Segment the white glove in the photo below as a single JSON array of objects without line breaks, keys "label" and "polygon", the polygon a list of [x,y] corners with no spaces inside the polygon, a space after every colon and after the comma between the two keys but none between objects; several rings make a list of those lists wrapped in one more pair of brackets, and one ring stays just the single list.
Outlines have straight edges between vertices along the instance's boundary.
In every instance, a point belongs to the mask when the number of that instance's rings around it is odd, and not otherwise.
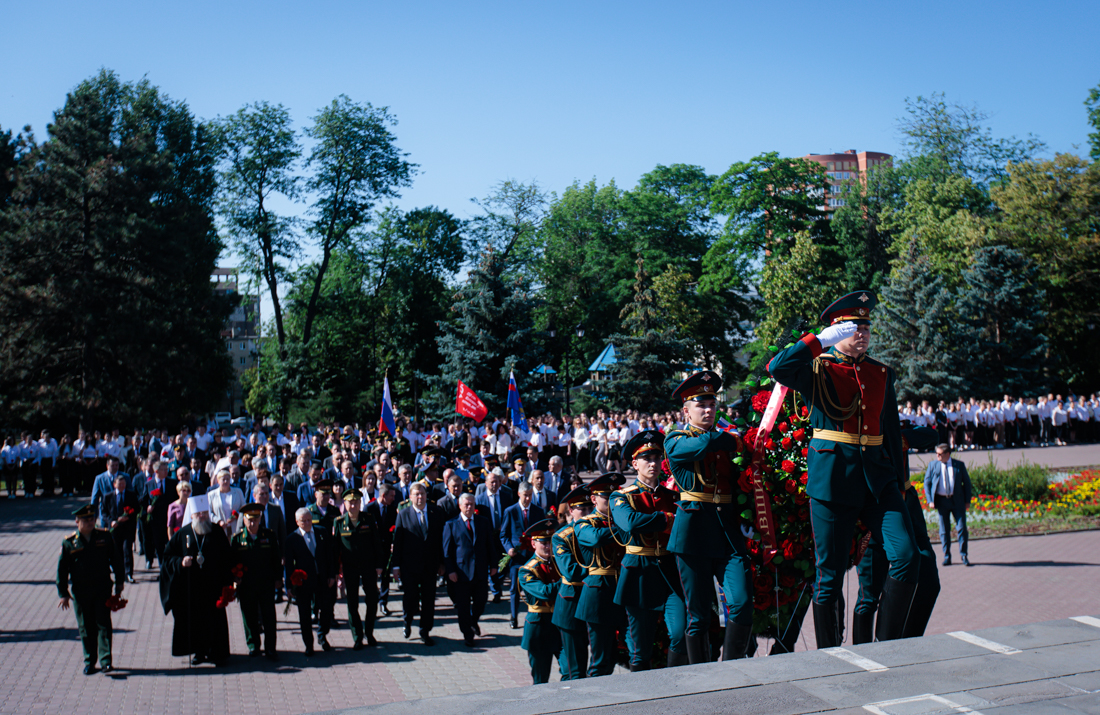
[{"label": "white glove", "polygon": [[740,528],[743,535],[746,539],[752,539],[754,535],[754,531],[752,527],[747,525],[741,524]]},{"label": "white glove", "polygon": [[849,321],[829,326],[816,336],[822,348],[828,348],[844,340],[854,334],[857,330],[857,325],[853,322]]}]

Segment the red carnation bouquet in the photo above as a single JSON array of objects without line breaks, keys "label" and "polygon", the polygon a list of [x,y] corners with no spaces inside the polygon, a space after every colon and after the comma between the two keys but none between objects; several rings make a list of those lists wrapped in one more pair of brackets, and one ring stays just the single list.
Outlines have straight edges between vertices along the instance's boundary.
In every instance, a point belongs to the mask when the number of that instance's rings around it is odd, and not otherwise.
[{"label": "red carnation bouquet", "polygon": [[[755,537],[746,541],[754,571],[754,632],[782,640],[790,649],[798,635],[802,619],[809,606],[816,567],[808,497],[806,493],[808,448],[810,436],[809,411],[795,391],[787,392],[763,444],[763,458],[758,468],[753,464],[754,448],[762,423],[762,417],[772,396],[772,390],[760,390],[751,398],[752,412],[737,424],[743,428],[752,424],[744,433],[745,452],[733,458],[741,493],[738,497],[742,519],[756,527]],[[766,549],[758,526],[761,515],[753,500],[757,478],[769,500],[776,552]],[[852,547],[853,561],[862,552],[857,548],[868,530],[858,524]]]},{"label": "red carnation bouquet", "polygon": [[239,581],[242,579],[247,567],[242,564],[237,564],[232,567],[231,572],[234,580]]},{"label": "red carnation bouquet", "polygon": [[127,599],[122,599],[120,594],[116,594],[109,597],[106,602],[106,606],[113,612],[116,612],[126,607],[128,603]]},{"label": "red carnation bouquet", "polygon": [[133,507],[127,506],[125,507],[124,508],[124,514],[129,517],[131,517],[135,514],[135,510]]},{"label": "red carnation bouquet", "polygon": [[215,603],[216,607],[222,609],[226,608],[229,604],[235,600],[236,589],[231,585],[223,587],[220,596]]},{"label": "red carnation bouquet", "polygon": [[154,499],[158,498],[163,495],[162,494],[162,490],[158,489],[154,489],[151,493],[150,491],[150,497]]},{"label": "red carnation bouquet", "polygon": [[290,582],[293,587],[301,586],[308,578],[308,574],[302,569],[295,569],[290,576]]}]

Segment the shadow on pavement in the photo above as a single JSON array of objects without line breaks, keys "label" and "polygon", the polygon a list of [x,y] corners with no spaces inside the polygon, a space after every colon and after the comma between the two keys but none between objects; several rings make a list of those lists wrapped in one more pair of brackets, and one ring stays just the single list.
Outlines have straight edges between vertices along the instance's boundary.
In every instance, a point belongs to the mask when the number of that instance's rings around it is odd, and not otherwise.
[{"label": "shadow on pavement", "polygon": [[[51,628],[23,631],[0,631],[0,643],[35,642],[70,640],[79,640],[79,634],[77,628]],[[121,629],[116,627],[112,630],[115,634],[132,632],[128,629]]]},{"label": "shadow on pavement", "polygon": [[979,562],[971,560],[972,566],[1025,567],[1066,567],[1070,566],[1091,567],[1100,567],[1100,563],[1080,562],[1066,562],[1049,560],[1039,561],[994,562]]}]

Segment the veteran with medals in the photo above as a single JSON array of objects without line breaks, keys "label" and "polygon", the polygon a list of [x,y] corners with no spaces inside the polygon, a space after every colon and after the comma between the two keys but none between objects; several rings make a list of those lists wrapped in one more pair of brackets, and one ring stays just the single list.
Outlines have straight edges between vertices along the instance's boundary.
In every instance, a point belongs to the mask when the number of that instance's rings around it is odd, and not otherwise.
[{"label": "veteran with medals", "polygon": [[631,671],[649,670],[659,614],[663,614],[669,636],[668,667],[687,664],[684,634],[686,623],[685,603],[674,556],[666,550],[679,498],[676,492],[659,484],[660,464],[664,457],[664,435],[656,430],[646,430],[634,436],[623,448],[624,459],[630,459],[638,475],[635,483],[612,494],[610,500],[612,521],[626,548],[614,602],[625,608],[628,621],[627,641]]},{"label": "veteran with medals", "polygon": [[870,340],[870,317],[877,300],[871,291],[855,291],[836,300],[819,317],[828,326],[817,335],[809,334],[774,356],[767,368],[776,381],[801,393],[807,404],[813,432],[809,446],[807,487],[816,558],[816,576],[813,597],[813,609],[817,644],[820,649],[842,644],[842,619],[838,607],[856,522],[862,521],[882,546],[889,561],[876,628],[877,641],[903,637],[919,574],[919,559],[912,524],[898,483],[908,483],[895,390],[894,370],[866,355]]},{"label": "veteran with medals", "polygon": [[277,660],[277,630],[275,600],[276,585],[281,581],[282,555],[278,538],[274,531],[261,525],[265,506],[258,503],[250,503],[241,508],[244,525],[230,540],[230,547],[233,559],[232,573],[237,583],[236,593],[240,606],[247,645],[250,657],[258,657],[261,653],[261,632],[264,640],[264,652],[269,659]]},{"label": "veteran with medals", "polygon": [[682,402],[684,415],[688,423],[684,429],[670,430],[666,435],[664,445],[672,475],[680,490],[680,500],[667,547],[676,557],[687,610],[685,645],[689,663],[708,662],[710,654],[708,631],[710,622],[714,578],[721,584],[726,599],[727,619],[722,658],[728,660],[744,657],[752,634],[753,599],[752,570],[744,540],[745,533],[736,507],[738,488],[732,458],[742,450],[743,444],[738,435],[715,429],[716,395],[722,384],[721,378],[712,371],[701,371],[686,378],[672,393],[673,399]]},{"label": "veteran with medals", "polygon": [[[362,494],[359,489],[350,489],[342,495],[346,512],[336,520],[334,527],[337,555],[344,579],[349,626],[353,639],[353,650],[362,650],[365,641],[368,646],[377,646],[374,630],[378,598],[377,579],[382,573],[382,567],[388,557],[378,525],[373,517],[361,510]],[[365,617],[361,617],[359,610],[360,589],[366,606]]]}]

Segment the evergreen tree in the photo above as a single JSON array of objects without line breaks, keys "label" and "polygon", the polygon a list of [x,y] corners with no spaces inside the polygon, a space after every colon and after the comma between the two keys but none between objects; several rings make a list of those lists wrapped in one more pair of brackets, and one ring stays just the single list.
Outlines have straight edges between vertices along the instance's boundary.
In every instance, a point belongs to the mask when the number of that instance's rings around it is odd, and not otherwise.
[{"label": "evergreen tree", "polygon": [[13,418],[34,421],[53,419],[69,428],[76,419],[87,429],[100,414],[115,424],[167,423],[195,411],[213,410],[233,375],[220,333],[231,309],[230,301],[215,296],[209,281],[221,249],[213,224],[214,156],[205,126],[195,121],[185,104],[169,100],[147,81],[124,83],[107,70],[77,86],[48,128],[49,140],[29,150],[17,173],[13,205],[6,211],[0,238],[0,347],[0,409]]},{"label": "evergreen tree", "polygon": [[611,335],[610,339],[616,350],[617,360],[609,390],[615,409],[632,409],[650,411],[669,409],[673,406],[669,396],[675,381],[674,374],[683,368],[683,361],[688,351],[688,341],[677,338],[671,322],[649,281],[640,255],[636,262],[634,300],[622,309],[622,333]]},{"label": "evergreen tree", "polygon": [[971,267],[963,273],[964,283],[958,297],[957,308],[960,318],[959,332],[970,359],[966,363],[971,369],[970,380],[974,391],[984,396],[1031,394],[1045,389],[1048,341],[1042,331],[1046,317],[1044,308],[1045,292],[1038,285],[1037,270],[1033,263],[1017,250],[1003,246],[991,246],[979,250]]},{"label": "evergreen tree", "polygon": [[912,400],[953,397],[967,393],[970,388],[966,375],[970,373],[956,343],[957,328],[951,317],[953,294],[944,286],[944,278],[935,274],[928,261],[911,250],[907,260],[894,273],[882,292],[882,300],[877,308],[873,326],[874,340],[871,347],[874,356],[893,368],[897,374],[896,392],[899,400]]},{"label": "evergreen tree", "polygon": [[[508,272],[507,254],[490,246],[484,250],[462,286],[455,293],[451,307],[452,321],[438,321],[437,345],[443,361],[438,376],[423,375],[431,390],[419,401],[428,415],[437,418],[453,417],[457,381],[461,381],[475,391],[493,414],[502,414],[506,404],[509,371],[514,369],[519,389],[525,400],[534,392],[526,389],[528,374],[542,362],[543,351],[536,338],[533,320],[537,301],[526,277]],[[529,410],[537,407],[528,401],[524,407]]]}]

